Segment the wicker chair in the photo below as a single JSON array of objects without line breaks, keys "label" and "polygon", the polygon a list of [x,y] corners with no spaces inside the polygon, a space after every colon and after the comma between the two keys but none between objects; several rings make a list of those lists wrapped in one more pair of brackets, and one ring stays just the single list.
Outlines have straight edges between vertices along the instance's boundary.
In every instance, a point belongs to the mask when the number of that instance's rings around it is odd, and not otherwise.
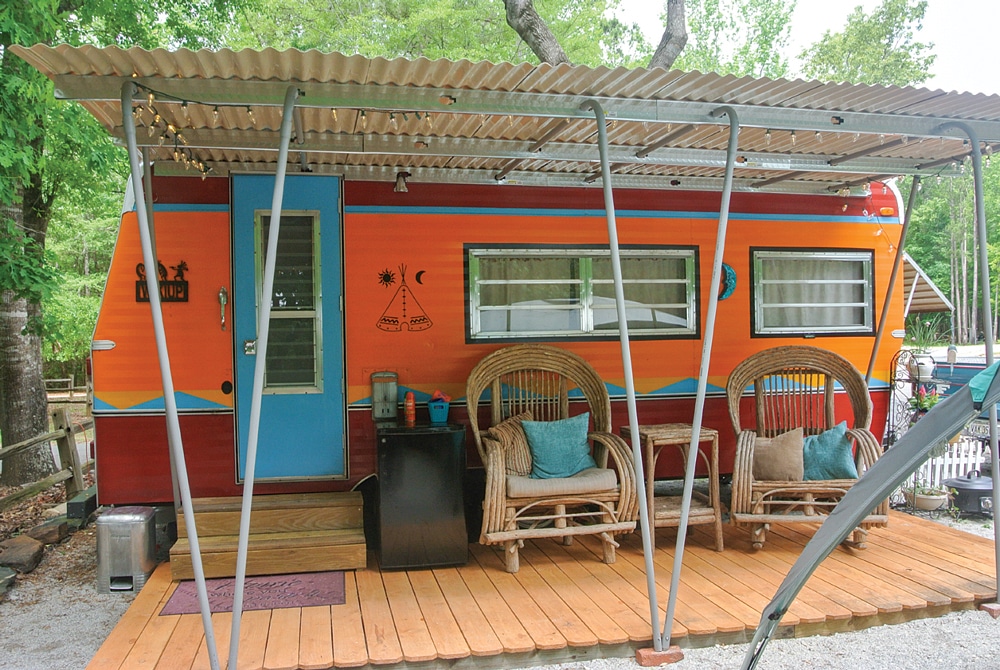
[{"label": "wicker chair", "polygon": [[[855,464],[860,477],[882,453],[879,443],[869,429],[872,417],[872,403],[863,377],[851,363],[838,354],[811,346],[783,346],[762,351],[741,362],[730,375],[727,384],[728,407],[737,442],[732,484],[731,520],[734,524],[750,527],[754,549],[762,548],[770,523],[797,523],[822,521],[822,516],[830,512],[856,480],[852,479],[834,479],[799,481],[768,481],[754,479],[755,446],[760,438],[771,438],[801,426],[805,435],[816,435],[836,425],[834,401],[836,386],[847,393],[854,420],[848,420],[847,438],[853,442]],[[853,533],[853,545],[864,549],[868,528],[886,526],[888,522],[888,500],[884,500],[870,513]],[[741,416],[741,397],[751,385],[754,393],[752,421],[744,422]]]},{"label": "wicker chair", "polygon": [[[578,355],[551,346],[530,344],[510,346],[493,352],[481,360],[469,375],[466,392],[470,427],[487,473],[481,544],[504,544],[507,571],[513,573],[519,570],[519,550],[525,539],[559,537],[567,546],[575,535],[598,534],[603,544],[604,563],[615,562],[616,535],[634,530],[637,509],[636,480],[627,443],[611,431],[610,400],[605,386],[593,368]],[[580,393],[589,405],[592,429],[588,436],[596,466],[571,477],[548,479],[530,479],[531,456],[520,424],[508,429],[528,412],[533,421],[551,421],[570,417],[569,392]],[[486,391],[490,391],[491,429],[480,428],[476,409]],[[615,470],[606,469],[609,453]]]}]

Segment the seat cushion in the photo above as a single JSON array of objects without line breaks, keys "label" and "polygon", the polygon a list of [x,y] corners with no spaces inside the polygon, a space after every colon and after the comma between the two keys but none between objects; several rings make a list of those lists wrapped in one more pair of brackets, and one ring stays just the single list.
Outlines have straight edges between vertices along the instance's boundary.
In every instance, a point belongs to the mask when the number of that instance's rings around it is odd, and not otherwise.
[{"label": "seat cushion", "polygon": [[587,412],[582,414],[565,419],[553,421],[523,421],[522,423],[531,453],[531,477],[540,479],[569,477],[583,470],[596,467],[587,438],[590,414]]},{"label": "seat cushion", "polygon": [[803,428],[798,428],[770,438],[758,437],[754,442],[753,465],[753,476],[755,480],[768,481],[802,481],[804,472],[803,457]]},{"label": "seat cushion", "polygon": [[803,450],[804,480],[849,479],[858,479],[858,474],[853,456],[852,442],[846,437],[847,425],[845,421],[818,435],[805,437]]},{"label": "seat cushion", "polygon": [[523,476],[507,475],[507,496],[511,498],[535,498],[571,495],[583,495],[616,490],[618,485],[616,473],[612,469],[591,467],[583,470],[569,477],[540,479]]},{"label": "seat cushion", "polygon": [[501,443],[505,457],[506,473],[510,475],[521,475],[526,476],[530,473],[532,468],[531,457],[527,439],[522,426],[522,421],[533,419],[531,411],[526,411],[508,418],[487,430],[487,435]]}]

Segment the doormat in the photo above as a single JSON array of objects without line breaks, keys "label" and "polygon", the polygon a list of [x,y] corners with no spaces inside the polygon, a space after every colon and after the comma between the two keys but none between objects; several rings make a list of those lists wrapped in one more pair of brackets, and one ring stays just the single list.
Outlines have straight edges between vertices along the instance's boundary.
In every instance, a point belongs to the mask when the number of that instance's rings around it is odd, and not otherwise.
[{"label": "doormat", "polygon": [[[243,611],[345,604],[345,580],[343,571],[321,572],[249,577],[244,580]],[[181,581],[159,615],[171,615],[199,613],[200,609],[195,581]],[[207,591],[211,612],[231,612],[235,587],[235,578],[206,579]]]}]

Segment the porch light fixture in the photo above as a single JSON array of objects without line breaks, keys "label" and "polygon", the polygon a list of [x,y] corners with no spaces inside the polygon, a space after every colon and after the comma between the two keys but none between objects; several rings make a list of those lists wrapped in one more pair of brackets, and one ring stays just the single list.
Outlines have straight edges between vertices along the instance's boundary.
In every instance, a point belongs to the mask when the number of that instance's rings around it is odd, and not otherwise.
[{"label": "porch light fixture", "polygon": [[411,176],[409,172],[403,171],[399,171],[396,175],[393,191],[399,193],[404,193],[408,192],[407,182],[407,178]]}]

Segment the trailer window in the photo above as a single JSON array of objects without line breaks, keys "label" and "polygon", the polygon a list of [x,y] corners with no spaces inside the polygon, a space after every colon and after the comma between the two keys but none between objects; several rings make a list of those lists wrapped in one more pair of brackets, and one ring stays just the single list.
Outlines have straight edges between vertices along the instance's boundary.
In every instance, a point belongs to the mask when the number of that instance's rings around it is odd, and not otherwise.
[{"label": "trailer window", "polygon": [[[476,340],[566,337],[618,337],[619,330],[610,253],[607,249],[556,248],[487,248],[467,246],[470,339]],[[697,330],[695,281],[697,256],[694,248],[622,248],[621,256],[626,314],[631,336],[694,336]]]},{"label": "trailer window", "polygon": [[[271,306],[268,349],[265,364],[265,393],[320,391],[322,383],[319,340],[321,311],[320,270],[317,258],[318,240],[318,216],[312,213],[284,212],[281,219]],[[264,261],[271,220],[270,215],[261,213],[258,217],[257,257],[258,293],[263,285]]]},{"label": "trailer window", "polygon": [[873,325],[873,252],[866,250],[816,250],[752,249],[753,317],[753,335],[838,334],[872,333]]}]

